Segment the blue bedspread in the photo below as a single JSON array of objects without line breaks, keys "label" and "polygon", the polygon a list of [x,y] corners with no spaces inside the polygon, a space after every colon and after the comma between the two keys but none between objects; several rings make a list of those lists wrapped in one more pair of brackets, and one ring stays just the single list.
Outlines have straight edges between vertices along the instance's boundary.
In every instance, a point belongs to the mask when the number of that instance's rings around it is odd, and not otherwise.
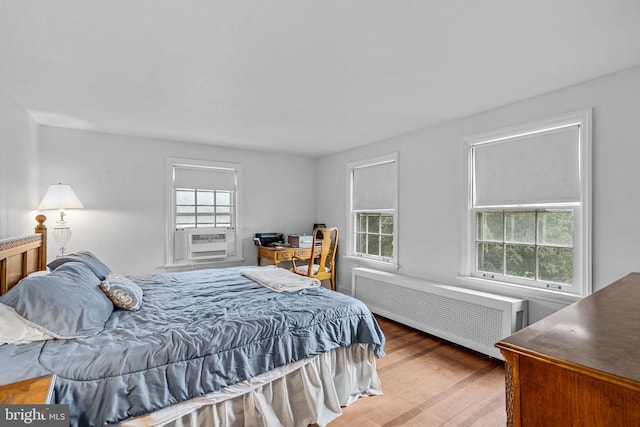
[{"label": "blue bedspread", "polygon": [[[36,372],[43,369],[56,374],[56,403],[70,404],[71,425],[103,425],[150,412],[221,388],[249,378],[299,359],[356,343],[368,344],[378,357],[382,354],[384,338],[374,318],[364,304],[350,297],[322,288],[307,289],[290,293],[273,292],[240,275],[237,268],[157,274],[136,278],[144,292],[144,302],[139,312],[115,310],[102,333],[89,338],[50,341],[29,346],[41,346]],[[2,345],[0,359],[15,350]]]}]

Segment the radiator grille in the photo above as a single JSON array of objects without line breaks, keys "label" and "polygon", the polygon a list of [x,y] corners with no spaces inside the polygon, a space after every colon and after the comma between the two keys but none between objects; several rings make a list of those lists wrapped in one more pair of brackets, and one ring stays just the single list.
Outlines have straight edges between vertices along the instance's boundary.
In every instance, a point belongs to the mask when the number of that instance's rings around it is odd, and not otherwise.
[{"label": "radiator grille", "polygon": [[444,330],[468,339],[490,346],[503,338],[500,333],[503,320],[503,314],[501,310],[462,301],[452,298],[396,286],[366,278],[360,278],[356,297],[371,306],[393,313],[400,313],[404,316],[416,321],[426,323],[437,329]]},{"label": "radiator grille", "polygon": [[503,359],[494,344],[522,327],[526,314],[526,301],[517,299],[438,284],[393,274],[376,272],[370,269],[356,268],[353,272],[353,296],[367,304],[373,312],[491,356]]}]

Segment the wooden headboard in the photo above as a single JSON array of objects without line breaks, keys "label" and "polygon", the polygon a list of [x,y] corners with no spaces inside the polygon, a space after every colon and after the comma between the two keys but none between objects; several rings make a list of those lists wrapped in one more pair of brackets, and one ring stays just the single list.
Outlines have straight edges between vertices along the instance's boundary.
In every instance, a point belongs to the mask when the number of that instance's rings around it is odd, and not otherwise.
[{"label": "wooden headboard", "polygon": [[0,295],[3,295],[21,279],[34,271],[45,270],[47,262],[46,254],[47,240],[47,232],[45,224],[46,216],[42,215],[37,215],[35,220],[39,223],[35,228],[35,234],[23,237],[4,239],[0,240]]}]

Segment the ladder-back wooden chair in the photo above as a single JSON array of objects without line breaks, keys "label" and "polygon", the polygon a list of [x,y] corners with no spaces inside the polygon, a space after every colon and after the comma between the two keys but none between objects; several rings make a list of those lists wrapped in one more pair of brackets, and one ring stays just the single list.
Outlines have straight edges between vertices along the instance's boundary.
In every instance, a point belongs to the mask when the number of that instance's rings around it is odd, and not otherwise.
[{"label": "ladder-back wooden chair", "polygon": [[292,271],[297,274],[320,280],[329,280],[331,285],[331,290],[336,290],[335,270],[335,258],[337,250],[338,236],[338,228],[314,228],[312,242],[312,255],[308,260],[307,264],[297,266],[294,259]]}]

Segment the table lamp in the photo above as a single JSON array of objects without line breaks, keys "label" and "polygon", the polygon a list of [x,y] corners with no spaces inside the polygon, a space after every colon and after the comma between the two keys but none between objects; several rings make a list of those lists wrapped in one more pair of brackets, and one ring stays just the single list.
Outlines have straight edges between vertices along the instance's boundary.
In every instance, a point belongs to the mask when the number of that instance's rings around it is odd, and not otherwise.
[{"label": "table lamp", "polygon": [[65,218],[65,214],[64,209],[85,208],[70,185],[59,183],[58,184],[50,185],[43,197],[38,208],[40,210],[48,210],[59,209],[60,216],[56,223],[54,230],[54,238],[60,246],[60,250],[58,256],[62,256],[66,254],[66,246],[71,237],[71,231]]}]

